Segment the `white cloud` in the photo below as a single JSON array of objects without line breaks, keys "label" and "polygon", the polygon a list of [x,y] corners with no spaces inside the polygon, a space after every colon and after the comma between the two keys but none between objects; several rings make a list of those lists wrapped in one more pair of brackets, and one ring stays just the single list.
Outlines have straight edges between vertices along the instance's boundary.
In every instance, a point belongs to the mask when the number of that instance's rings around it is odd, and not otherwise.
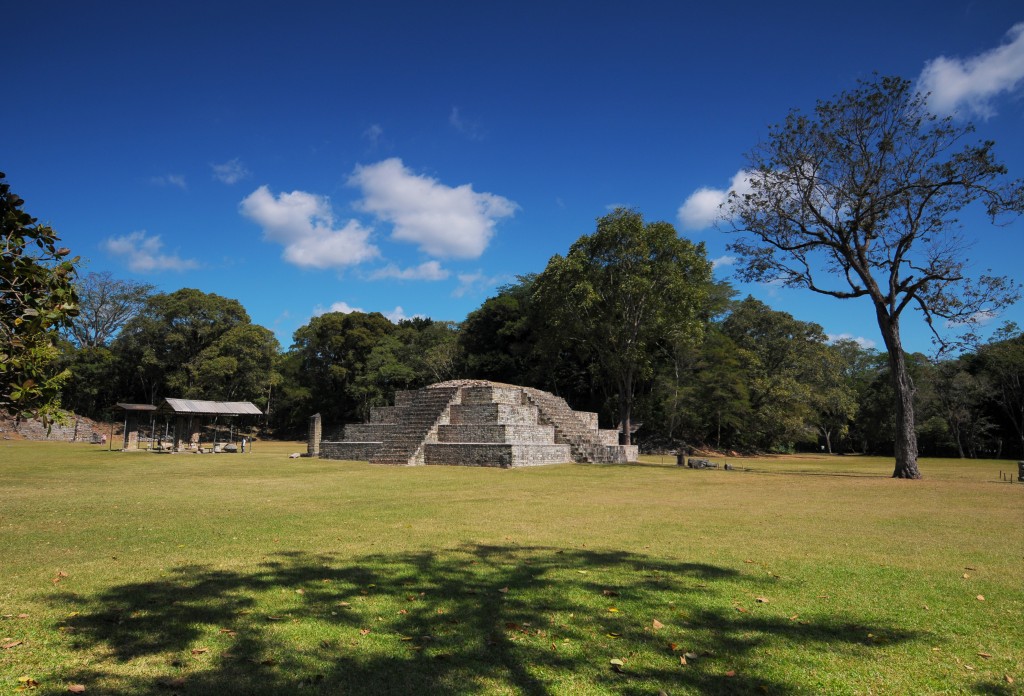
[{"label": "white cloud", "polygon": [[707,228],[726,218],[723,206],[731,190],[741,195],[751,191],[749,172],[740,169],[733,177],[729,188],[724,190],[704,187],[698,189],[686,199],[678,211],[678,218],[683,228],[691,230],[699,230]]},{"label": "white cloud", "polygon": [[351,306],[347,303],[343,301],[339,301],[331,304],[329,307],[325,308],[321,305],[317,305],[313,311],[313,316],[317,317],[329,313],[339,312],[340,313],[347,314],[357,312],[363,313],[365,311],[360,308]]},{"label": "white cloud", "polygon": [[369,274],[369,280],[393,279],[406,280],[421,280],[434,281],[443,280],[449,277],[449,271],[441,267],[439,261],[427,261],[417,266],[404,269],[400,269],[396,264],[390,264]]},{"label": "white cloud", "polygon": [[975,56],[964,59],[941,56],[926,63],[918,80],[918,89],[922,92],[930,92],[928,103],[932,110],[941,114],[951,114],[960,110],[986,119],[996,113],[991,101],[998,95],[1014,91],[1024,85],[1024,21],[1013,26],[1007,34],[1008,42]]},{"label": "white cloud", "polygon": [[380,219],[393,224],[392,239],[416,243],[422,251],[434,257],[477,258],[483,253],[494,233],[495,224],[501,219],[513,215],[518,207],[513,201],[492,193],[477,193],[467,184],[453,188],[425,175],[417,175],[404,166],[399,158],[391,158],[372,165],[357,166],[348,183],[361,189],[364,198],[355,204],[358,209],[372,213]]},{"label": "white cloud", "polygon": [[186,179],[183,175],[171,174],[151,177],[150,181],[153,185],[160,186],[173,186],[185,190],[187,187]]},{"label": "white cloud", "polygon": [[226,162],[219,164],[210,164],[214,178],[228,185],[232,185],[250,176],[250,172],[237,157]]},{"label": "white cloud", "polygon": [[420,314],[415,314],[409,317],[401,306],[397,306],[392,310],[382,314],[393,323],[397,324],[403,320],[419,318],[426,318],[426,315]]},{"label": "white cloud", "polygon": [[370,141],[371,145],[375,147],[379,144],[384,132],[382,127],[378,124],[374,123],[369,126],[363,133],[363,137]]},{"label": "white cloud", "polygon": [[714,270],[722,267],[734,265],[737,261],[737,257],[729,255],[723,255],[712,260],[712,266]]},{"label": "white cloud", "polygon": [[325,197],[301,191],[295,191],[274,196],[266,186],[261,186],[240,203],[240,212],[263,228],[264,238],[283,245],[285,260],[300,267],[329,268],[354,265],[380,256],[378,248],[368,242],[372,230],[360,225],[358,221],[350,220],[341,228],[335,228],[333,216],[329,200]]},{"label": "white cloud", "polygon": [[833,344],[842,341],[852,341],[858,344],[863,349],[869,350],[876,348],[876,342],[873,340],[865,338],[861,336],[854,337],[851,333],[842,333],[840,334],[828,334],[827,337],[828,341]]},{"label": "white cloud", "polygon": [[479,270],[473,273],[461,273],[457,275],[460,284],[451,293],[453,297],[462,297],[468,294],[482,292],[499,284],[503,280],[503,276],[488,276]]},{"label": "white cloud", "polygon": [[449,123],[451,126],[471,140],[478,141],[483,140],[486,134],[481,125],[477,122],[465,119],[458,106],[453,106],[449,116]]},{"label": "white cloud", "polygon": [[169,254],[163,253],[163,243],[159,235],[148,236],[146,230],[132,232],[125,236],[108,238],[103,244],[104,248],[113,255],[123,257],[127,262],[129,269],[134,272],[143,272],[169,270],[180,271],[195,269],[199,267],[198,261],[191,259],[184,259],[175,254]]}]

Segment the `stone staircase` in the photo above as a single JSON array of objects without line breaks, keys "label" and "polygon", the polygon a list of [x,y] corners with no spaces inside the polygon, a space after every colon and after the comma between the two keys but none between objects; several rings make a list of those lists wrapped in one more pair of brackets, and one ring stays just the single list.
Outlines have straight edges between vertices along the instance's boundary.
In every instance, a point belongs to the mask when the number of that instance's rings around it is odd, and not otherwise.
[{"label": "stone staircase", "polygon": [[459,387],[436,387],[404,393],[404,403],[397,405],[397,421],[389,430],[380,447],[369,459],[370,463],[397,465],[412,465],[425,463],[423,451],[424,445],[429,442],[437,442],[437,426],[446,420],[448,408],[458,398]]},{"label": "stone staircase", "polygon": [[540,422],[554,426],[556,442],[568,444],[575,462],[607,463],[635,461],[637,456],[634,447],[618,446],[618,432],[614,430],[602,430],[598,428],[596,414],[572,410],[564,399],[553,394],[534,388],[524,387],[523,392],[527,400],[538,408]]}]

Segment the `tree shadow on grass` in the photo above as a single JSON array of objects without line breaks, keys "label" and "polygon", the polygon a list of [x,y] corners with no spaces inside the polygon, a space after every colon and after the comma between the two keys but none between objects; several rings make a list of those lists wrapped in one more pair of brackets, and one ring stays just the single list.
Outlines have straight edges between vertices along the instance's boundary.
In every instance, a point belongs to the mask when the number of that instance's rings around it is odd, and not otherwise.
[{"label": "tree shadow on grass", "polygon": [[[325,694],[516,693],[531,694],[604,692],[634,694],[665,692],[783,694],[809,690],[756,667],[756,651],[792,643],[870,655],[869,632],[896,643],[914,637],[891,626],[867,625],[840,617],[807,625],[755,607],[738,613],[728,600],[753,580],[734,570],[706,564],[673,562],[628,552],[509,546],[464,545],[460,548],[346,558],[293,552],[279,553],[250,570],[227,570],[201,566],[179,567],[152,581],[114,586],[94,597],[80,598],[83,609],[60,626],[73,648],[88,654],[91,667],[66,672],[60,678],[88,684],[90,691],[123,695],[137,693],[226,694],[320,693]],[[690,652],[686,666],[679,659]]]}]

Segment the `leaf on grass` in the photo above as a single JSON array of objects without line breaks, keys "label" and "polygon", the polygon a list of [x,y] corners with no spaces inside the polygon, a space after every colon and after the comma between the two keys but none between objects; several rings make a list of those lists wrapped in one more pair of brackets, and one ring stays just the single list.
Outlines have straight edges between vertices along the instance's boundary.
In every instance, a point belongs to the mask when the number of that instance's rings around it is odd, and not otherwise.
[{"label": "leaf on grass", "polygon": [[349,602],[345,601],[341,601],[336,604],[336,606],[344,607],[348,607],[351,606]]},{"label": "leaf on grass", "polygon": [[668,647],[670,651],[675,652],[677,648],[677,644],[675,643],[670,643],[669,642]]},{"label": "leaf on grass", "polygon": [[204,654],[209,651],[209,647],[198,647],[200,648],[195,648],[191,650],[191,654],[196,655]]},{"label": "leaf on grass", "polygon": [[969,573],[963,573],[962,578],[964,579],[968,579],[971,577]]},{"label": "leaf on grass", "polygon": [[659,629],[664,628],[664,624],[656,619],[653,619],[652,623],[652,627],[655,629]]},{"label": "leaf on grass", "polygon": [[284,620],[284,617],[268,616],[267,615],[267,620],[272,621],[279,621]]},{"label": "leaf on grass", "polygon": [[687,652],[683,655],[687,660],[691,660],[696,659],[699,657],[696,653],[691,652]]},{"label": "leaf on grass", "polygon": [[973,571],[977,570],[975,567],[965,566],[964,569],[967,570]]},{"label": "leaf on grass", "polygon": [[748,611],[747,609],[741,606],[737,606],[736,609],[739,612],[743,613],[747,613]]},{"label": "leaf on grass", "polygon": [[621,637],[621,633],[611,632],[610,632],[606,634],[606,636],[611,638],[616,639]]},{"label": "leaf on grass", "polygon": [[609,607],[607,610],[608,612],[613,613],[618,613],[619,611],[617,608],[613,607]]},{"label": "leaf on grass", "polygon": [[509,588],[507,586],[505,587],[499,588],[498,592],[503,593],[507,593],[509,592]]},{"label": "leaf on grass", "polygon": [[370,633],[370,629],[364,629],[366,628],[359,630],[360,635],[364,636]]},{"label": "leaf on grass", "polygon": [[589,572],[585,570],[577,570],[577,573],[582,574],[586,574]]},{"label": "leaf on grass", "polygon": [[24,640],[17,640],[0,645],[0,649],[4,649],[5,650],[13,648],[24,643]]},{"label": "leaf on grass", "polygon": [[1005,681],[1009,684],[1013,684],[1015,680],[1014,679],[1011,675],[1005,673],[1004,677]]},{"label": "leaf on grass", "polygon": [[615,672],[621,673],[623,670],[624,664],[623,660],[616,658],[610,659],[610,664],[612,668]]},{"label": "leaf on grass", "polygon": [[402,609],[398,611],[398,614],[403,615],[404,615],[408,614],[408,610]]},{"label": "leaf on grass", "polygon": [[687,665],[687,659],[685,655],[680,655],[679,658],[680,665]]},{"label": "leaf on grass", "polygon": [[295,590],[296,595],[297,594],[304,595],[305,593],[304,589],[300,589],[302,588]]},{"label": "leaf on grass", "polygon": [[602,589],[602,595],[605,596],[612,597],[616,597],[620,596],[618,592],[613,590],[608,589],[604,589],[603,591]]},{"label": "leaf on grass", "polygon": [[734,670],[730,670],[725,673],[725,676],[731,678],[736,676],[736,671]]},{"label": "leaf on grass", "polygon": [[764,597],[758,597],[754,600],[758,603],[769,603],[768,599]]},{"label": "leaf on grass", "polygon": [[788,618],[790,621],[794,621],[798,619],[799,618],[799,614],[796,614]]},{"label": "leaf on grass", "polygon": [[22,614],[18,614],[16,618],[19,619],[24,619],[29,618],[30,615],[26,613],[20,613]]},{"label": "leaf on grass", "polygon": [[72,684],[68,686],[67,691],[71,693],[86,693],[86,687],[81,684]]},{"label": "leaf on grass", "polygon": [[977,655],[982,658],[987,659],[991,658],[992,656],[991,654],[984,652],[978,652]]},{"label": "leaf on grass", "polygon": [[980,595],[980,594],[975,598],[979,601],[985,601],[985,599],[984,595]]},{"label": "leaf on grass", "polygon": [[746,559],[745,558],[744,563],[749,564],[754,564],[755,562],[754,560],[750,559]]}]

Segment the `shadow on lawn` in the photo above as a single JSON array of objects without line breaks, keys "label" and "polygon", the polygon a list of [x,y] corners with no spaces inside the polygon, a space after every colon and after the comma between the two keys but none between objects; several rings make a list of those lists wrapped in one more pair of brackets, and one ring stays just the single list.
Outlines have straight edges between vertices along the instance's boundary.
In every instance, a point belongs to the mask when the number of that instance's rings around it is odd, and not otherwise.
[{"label": "shadow on lawn", "polygon": [[[74,648],[90,652],[93,672],[77,669],[64,676],[100,693],[263,694],[283,693],[408,694],[512,692],[536,695],[590,690],[629,694],[687,691],[736,694],[789,693],[808,689],[753,670],[758,651],[793,644],[871,656],[868,632],[894,642],[913,637],[890,626],[864,625],[841,618],[806,625],[753,604],[752,578],[731,569],[702,564],[674,563],[634,553],[509,546],[468,545],[457,549],[345,558],[282,552],[248,573],[199,566],[178,568],[157,580],[113,587],[94,598],[80,598],[87,608],[63,623]],[[728,603],[739,592],[751,598],[743,614]],[[683,667],[678,657],[685,651],[700,655]],[[622,672],[614,671],[610,658],[623,658]],[[113,665],[139,660],[139,670]],[[745,666],[730,677],[727,673],[737,662]],[[658,617],[665,626],[655,630],[652,619]]]}]

